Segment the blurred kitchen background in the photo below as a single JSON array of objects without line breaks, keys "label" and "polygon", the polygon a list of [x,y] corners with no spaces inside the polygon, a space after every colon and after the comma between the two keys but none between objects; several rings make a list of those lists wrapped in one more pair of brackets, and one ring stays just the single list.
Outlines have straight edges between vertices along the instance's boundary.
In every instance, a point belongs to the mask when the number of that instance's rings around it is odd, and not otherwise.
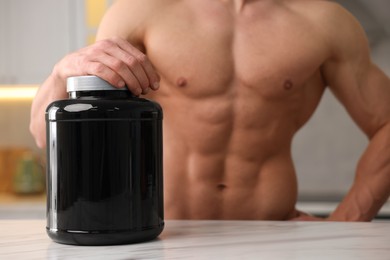
[{"label": "blurred kitchen background", "polygon": [[[44,187],[45,157],[44,152],[37,148],[28,130],[31,101],[38,86],[50,73],[55,63],[66,54],[94,42],[97,28],[103,13],[114,0],[0,0],[0,214],[0,218],[28,217],[33,218],[45,218],[44,208],[45,198]],[[345,110],[327,90],[317,111],[305,127],[299,132],[294,141],[293,152],[299,183],[299,208],[315,214],[325,215],[331,212],[347,191],[352,183],[357,162],[367,144],[367,140],[347,114]],[[366,31],[371,45],[373,59],[390,77],[390,0],[338,0],[341,4],[357,17]],[[387,204],[380,213],[381,218],[390,217],[390,208]]]}]

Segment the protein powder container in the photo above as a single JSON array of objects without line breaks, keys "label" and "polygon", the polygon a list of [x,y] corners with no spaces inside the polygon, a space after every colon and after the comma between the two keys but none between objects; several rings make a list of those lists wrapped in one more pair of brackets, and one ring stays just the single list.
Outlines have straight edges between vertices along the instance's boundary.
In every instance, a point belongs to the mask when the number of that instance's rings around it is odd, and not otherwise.
[{"label": "protein powder container", "polygon": [[47,233],[54,241],[67,244],[88,245],[106,245],[133,243],[154,239],[162,232],[164,225],[163,198],[162,133],[162,108],[155,102],[134,96],[127,88],[119,89],[114,87],[107,82],[95,76],[68,77],[67,84],[69,99],[56,101],[50,104],[46,111],[47,143]]}]

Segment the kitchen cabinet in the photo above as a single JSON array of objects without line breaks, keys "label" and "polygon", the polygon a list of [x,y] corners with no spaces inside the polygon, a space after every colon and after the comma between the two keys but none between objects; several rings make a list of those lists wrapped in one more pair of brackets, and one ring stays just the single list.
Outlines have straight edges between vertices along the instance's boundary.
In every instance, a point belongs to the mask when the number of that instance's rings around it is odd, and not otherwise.
[{"label": "kitchen cabinet", "polygon": [[57,61],[66,54],[85,45],[86,33],[84,18],[84,1],[74,0],[36,0],[32,1],[18,0],[0,0],[0,84],[34,84],[41,83],[48,75]]}]

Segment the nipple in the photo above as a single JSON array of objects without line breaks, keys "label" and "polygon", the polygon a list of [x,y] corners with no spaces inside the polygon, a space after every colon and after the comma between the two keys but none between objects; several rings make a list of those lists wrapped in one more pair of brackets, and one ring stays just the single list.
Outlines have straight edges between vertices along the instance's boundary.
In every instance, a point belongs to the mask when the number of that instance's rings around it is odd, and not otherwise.
[{"label": "nipple", "polygon": [[290,80],[286,80],[284,84],[284,89],[289,90],[291,90],[293,87],[293,82]]},{"label": "nipple", "polygon": [[183,77],[179,77],[176,83],[177,85],[177,86],[181,87],[185,87],[187,84],[187,80]]}]

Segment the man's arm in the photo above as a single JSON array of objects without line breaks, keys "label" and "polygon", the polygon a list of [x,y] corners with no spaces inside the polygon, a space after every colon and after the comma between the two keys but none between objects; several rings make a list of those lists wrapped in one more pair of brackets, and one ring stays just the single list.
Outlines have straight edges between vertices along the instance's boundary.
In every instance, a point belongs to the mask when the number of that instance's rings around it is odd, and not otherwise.
[{"label": "man's arm", "polygon": [[329,58],[323,66],[323,74],[327,84],[335,95],[342,103],[356,123],[366,134],[370,140],[369,144],[357,166],[355,179],[351,188],[343,200],[329,218],[329,220],[344,221],[369,221],[373,219],[390,195],[390,79],[376,66],[371,62],[368,44],[363,30],[354,18],[341,7],[335,6],[326,26],[326,38],[330,47],[329,52]]},{"label": "man's arm", "polygon": [[[113,85],[119,87],[126,85],[136,95],[148,93],[150,89],[155,90],[159,88],[159,78],[155,70],[145,54],[138,49],[142,44],[144,27],[140,24],[149,16],[147,6],[143,0],[136,1],[118,0],[109,10],[101,23],[96,43],[68,55],[56,64],[51,74],[40,87],[33,101],[31,111],[30,130],[34,137],[38,146],[42,148],[46,145],[45,122],[45,111],[47,106],[53,101],[66,98],[66,79],[71,76],[90,75],[95,75],[100,77],[109,82]],[[148,1],[149,4],[153,2]]]}]

